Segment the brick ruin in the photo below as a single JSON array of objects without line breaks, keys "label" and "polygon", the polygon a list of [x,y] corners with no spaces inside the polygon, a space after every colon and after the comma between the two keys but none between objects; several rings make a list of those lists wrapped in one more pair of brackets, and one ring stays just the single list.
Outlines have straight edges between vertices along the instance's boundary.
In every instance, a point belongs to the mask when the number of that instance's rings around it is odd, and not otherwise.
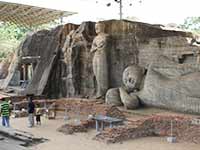
[{"label": "brick ruin", "polygon": [[[172,136],[176,137],[178,142],[189,142],[193,143],[198,144],[200,143],[200,126],[198,123],[199,117],[191,115],[186,115],[174,113],[147,115],[141,116],[140,114],[134,115],[129,111],[124,111],[124,109],[119,108],[115,106],[107,105],[95,99],[92,100],[76,98],[58,99],[49,100],[38,97],[38,100],[34,100],[36,107],[42,110],[48,109],[50,111],[54,110],[57,118],[65,119],[66,116],[69,121],[68,121],[56,130],[59,132],[61,132],[67,135],[81,132],[85,133],[92,129],[95,129],[95,121],[88,118],[89,115],[97,115],[99,114],[116,118],[120,118],[124,120],[123,124],[118,125],[111,128],[106,124],[106,128],[91,139],[103,142],[110,143],[120,143],[127,140],[151,136],[150,137],[156,136],[163,137]],[[13,98],[16,110],[21,110],[27,107],[27,102],[25,98],[21,101],[17,99]],[[23,117],[27,116],[27,114],[20,114],[16,117]],[[79,122],[75,122],[76,119]],[[45,114],[44,110],[42,113]],[[23,99],[21,96],[20,99]]]},{"label": "brick ruin", "polygon": [[[151,116],[144,119],[141,119],[134,121],[127,122],[127,124],[123,126],[109,129],[109,128],[94,137],[95,140],[103,141],[109,143],[113,143],[126,141],[126,140],[139,138],[151,136],[160,136],[164,137],[171,136],[176,137],[178,142],[190,142],[198,144],[200,143],[200,137],[199,139],[200,131],[199,133],[200,126],[195,124],[192,124],[192,117],[186,117],[182,115],[154,115],[156,116]],[[171,131],[171,123],[172,121],[173,130],[171,134]]]},{"label": "brick ruin", "polygon": [[[49,109],[47,110],[52,110],[56,112],[56,117],[62,117],[62,118],[66,115],[70,117],[80,118],[84,119],[84,120],[88,118],[89,115],[94,115],[98,114],[124,119],[125,117],[123,113],[117,107],[109,105],[107,105],[102,102],[100,102],[96,100],[92,100],[76,98],[67,99],[61,98],[63,99],[52,99],[50,100],[46,99],[42,99],[34,100],[34,103],[37,108],[41,108],[42,110]],[[18,101],[13,102],[15,108],[13,109],[18,110],[26,109],[28,104],[27,100],[25,98],[24,100]]]},{"label": "brick ruin", "polygon": [[[123,118],[124,120],[123,124],[112,127],[114,128],[109,128],[109,125],[106,125],[105,129],[94,136],[92,139],[102,142],[111,143],[120,143],[127,140],[140,138],[147,137],[170,137],[168,136],[176,137],[177,142],[189,142],[197,144],[200,144],[200,124],[193,122],[200,119],[195,116],[187,115],[173,113],[149,115],[143,116],[138,115],[138,117],[133,117],[135,116],[123,111],[118,109],[115,107],[107,107],[106,105],[95,102],[87,102],[83,100],[75,102],[73,100],[68,103],[62,100],[61,99],[59,103],[57,100],[57,112],[61,112],[64,105],[62,105],[63,101],[67,105],[67,114],[69,118],[80,118],[79,122],[68,122],[57,129],[58,132],[61,132],[67,135],[82,132],[86,133],[90,130],[95,128],[95,121],[88,119],[88,114],[94,114],[92,113],[107,115],[105,116],[110,116],[119,118]],[[97,111],[91,110],[87,108],[92,108]]]},{"label": "brick ruin", "polygon": [[[123,125],[118,126],[111,128],[107,127],[104,131],[102,131],[92,138],[94,140],[107,143],[121,143],[128,140],[141,138],[148,137],[176,137],[176,141],[179,142],[188,142],[198,144],[200,144],[200,131],[199,133],[200,126],[197,124],[192,124],[193,117],[186,117],[182,115],[155,115],[153,116],[145,117],[142,119],[136,119],[135,121],[131,120],[126,120]],[[91,120],[81,120],[79,124],[65,124],[56,130],[65,134],[71,134],[83,132],[87,132],[91,129],[95,127],[95,122]]]}]

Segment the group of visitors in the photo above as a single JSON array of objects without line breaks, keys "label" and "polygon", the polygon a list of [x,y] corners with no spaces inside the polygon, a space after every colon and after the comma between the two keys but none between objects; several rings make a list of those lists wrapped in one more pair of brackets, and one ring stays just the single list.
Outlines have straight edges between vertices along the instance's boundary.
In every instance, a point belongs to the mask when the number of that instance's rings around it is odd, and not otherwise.
[{"label": "group of visitors", "polygon": [[33,102],[33,96],[35,95],[27,95],[28,103],[28,115],[29,127],[33,127],[34,125],[34,117],[36,113],[36,123],[37,125],[41,125],[41,122],[40,115],[41,117],[40,110],[39,108],[35,109],[35,104]]},{"label": "group of visitors", "polygon": [[[40,117],[41,115],[40,110],[38,107],[36,110],[35,105],[33,102],[33,96],[35,95],[30,94],[28,96],[27,94],[28,106],[27,104],[28,120],[28,127],[34,127],[34,116],[36,116],[36,123],[39,125],[41,125],[41,121]],[[2,97],[0,98],[1,102],[0,113],[2,117],[2,126],[9,127],[10,127],[9,118],[10,120],[11,108],[11,100],[10,102],[9,98],[6,97]]]}]

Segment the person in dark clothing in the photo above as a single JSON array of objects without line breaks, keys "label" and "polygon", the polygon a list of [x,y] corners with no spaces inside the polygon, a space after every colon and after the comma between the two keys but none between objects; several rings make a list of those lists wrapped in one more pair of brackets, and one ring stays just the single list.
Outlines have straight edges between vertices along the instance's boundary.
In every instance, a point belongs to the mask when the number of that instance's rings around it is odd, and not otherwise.
[{"label": "person in dark clothing", "polygon": [[34,125],[34,119],[35,105],[32,100],[33,100],[33,96],[35,95],[29,94],[31,95],[27,95],[28,105],[28,117],[29,127],[33,127]]}]

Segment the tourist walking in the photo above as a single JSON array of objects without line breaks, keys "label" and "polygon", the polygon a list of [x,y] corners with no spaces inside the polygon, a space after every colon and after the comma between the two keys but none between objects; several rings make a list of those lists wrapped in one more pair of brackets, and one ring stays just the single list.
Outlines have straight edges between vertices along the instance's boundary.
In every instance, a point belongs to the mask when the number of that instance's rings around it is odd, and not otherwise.
[{"label": "tourist walking", "polygon": [[33,95],[27,95],[28,105],[28,120],[29,124],[28,127],[33,127],[34,125],[34,119],[35,105],[33,102]]},{"label": "tourist walking", "polygon": [[10,113],[10,108],[9,103],[7,98],[1,98],[2,102],[1,107],[2,123],[2,125],[6,127],[10,127],[9,121]]},{"label": "tourist walking", "polygon": [[36,123],[37,125],[41,125],[41,109],[40,108],[36,108]]}]

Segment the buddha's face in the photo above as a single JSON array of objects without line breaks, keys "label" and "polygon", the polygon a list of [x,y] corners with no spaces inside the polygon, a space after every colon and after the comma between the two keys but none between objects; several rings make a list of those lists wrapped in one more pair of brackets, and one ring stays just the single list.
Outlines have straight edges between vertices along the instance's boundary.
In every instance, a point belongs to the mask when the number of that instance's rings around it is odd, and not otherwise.
[{"label": "buddha's face", "polygon": [[138,66],[133,65],[128,67],[124,70],[123,75],[123,82],[127,89],[129,89],[131,91],[135,89],[138,89],[140,86],[143,76],[143,69]]},{"label": "buddha's face", "polygon": [[96,33],[98,34],[104,32],[104,24],[100,23],[96,23],[95,28]]}]

